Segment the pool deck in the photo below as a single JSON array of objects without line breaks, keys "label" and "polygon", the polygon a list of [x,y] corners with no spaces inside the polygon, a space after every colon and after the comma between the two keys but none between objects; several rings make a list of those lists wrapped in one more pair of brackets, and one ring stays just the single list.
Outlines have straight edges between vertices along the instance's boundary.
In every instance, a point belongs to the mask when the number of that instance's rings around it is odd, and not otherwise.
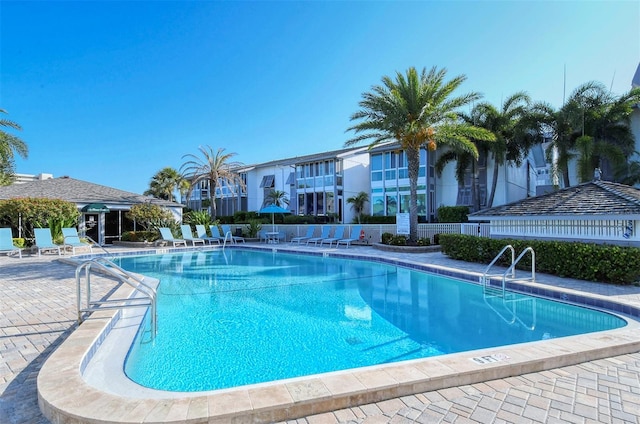
[{"label": "pool deck", "polygon": [[[172,422],[251,422],[259,416],[235,415],[230,411],[244,409],[243,402],[249,402],[248,408],[258,409],[270,401],[273,405],[265,410],[276,411],[275,406],[289,402],[308,407],[309,413],[295,419],[277,419],[279,413],[261,416],[263,421],[280,421],[290,423],[338,423],[523,422],[581,422],[640,423],[640,330],[637,326],[589,336],[579,336],[532,343],[513,348],[482,350],[485,354],[501,353],[510,367],[503,376],[503,363],[476,364],[469,360],[477,355],[461,354],[372,368],[358,374],[341,372],[307,381],[299,380],[277,385],[261,385],[251,390],[222,393],[232,402],[222,402],[220,395],[188,399],[140,401],[135,405],[138,422]],[[49,423],[38,407],[37,380],[44,363],[59,346],[80,341],[75,308],[75,268],[57,261],[57,255],[27,256],[20,259],[2,255],[0,261],[0,423]],[[107,396],[107,401],[96,399],[91,391],[75,392],[75,387],[59,386],[65,378],[79,374],[76,366],[54,355],[46,381],[38,381],[50,402],[67,402],[72,410],[91,409],[91,413],[103,412],[98,422],[118,421],[116,415],[123,414],[124,400]],[[537,285],[561,288],[568,293],[579,293],[640,308],[640,287],[626,287],[573,280],[538,274]],[[384,256],[388,258],[480,273],[484,270],[484,265],[454,261],[439,253],[409,254],[382,252],[363,246],[356,246],[339,252],[363,256]],[[339,405],[332,396],[352,389],[359,395],[352,399],[360,406],[338,407],[328,412],[315,413],[306,399],[314,396]],[[94,294],[101,296],[111,294],[112,285],[107,279],[93,278]],[[398,394],[379,401],[370,388]],[[88,321],[79,328],[89,331],[102,323],[98,319]],[[296,246],[293,249],[333,252],[337,249]],[[403,393],[407,382],[426,390]],[[81,422],[53,414],[56,422]],[[74,345],[68,352],[78,354]]]}]

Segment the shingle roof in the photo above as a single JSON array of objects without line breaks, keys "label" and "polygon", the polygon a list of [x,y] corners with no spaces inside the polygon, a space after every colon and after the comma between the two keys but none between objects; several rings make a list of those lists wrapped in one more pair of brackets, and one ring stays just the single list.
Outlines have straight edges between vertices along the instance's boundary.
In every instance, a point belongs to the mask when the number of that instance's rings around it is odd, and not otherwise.
[{"label": "shingle roof", "polygon": [[626,185],[605,181],[593,181],[575,186],[508,204],[483,210],[470,214],[470,218],[506,216],[568,216],[585,215],[623,215],[640,214],[640,190]]},{"label": "shingle roof", "polygon": [[0,199],[23,198],[27,197],[38,198],[49,198],[60,199],[79,204],[86,203],[102,203],[114,205],[129,205],[148,202],[164,206],[172,207],[183,206],[179,204],[133,193],[68,177],[61,177],[0,187]]}]

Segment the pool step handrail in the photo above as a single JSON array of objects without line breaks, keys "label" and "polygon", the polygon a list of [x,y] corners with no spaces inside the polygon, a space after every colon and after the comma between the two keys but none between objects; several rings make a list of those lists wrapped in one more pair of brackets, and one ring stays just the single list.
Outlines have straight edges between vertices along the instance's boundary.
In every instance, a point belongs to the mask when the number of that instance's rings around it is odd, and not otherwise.
[{"label": "pool step handrail", "polygon": [[235,241],[231,232],[232,231],[227,231],[224,236],[223,245],[223,250],[226,245],[227,241],[228,238],[232,244],[236,242]]},{"label": "pool step handrail", "polygon": [[[493,266],[503,255],[509,249],[511,253],[511,264],[515,263],[515,251],[512,245],[506,245],[494,258],[488,266],[486,267],[484,272],[480,278],[480,284],[482,284],[484,288],[491,287],[491,277],[502,277],[503,274],[489,274],[489,272]],[[513,271],[513,277],[515,277],[515,271]]]},{"label": "pool step handrail", "polygon": [[110,252],[102,245],[101,245],[98,243],[93,239],[87,235],[85,234],[86,235],[81,236],[81,238],[85,238],[89,240],[89,241],[93,243],[93,246],[91,247],[97,247],[101,249],[107,255],[109,259],[113,259],[115,256]]},{"label": "pool step handrail", "polygon": [[[156,288],[149,283],[146,278],[138,276],[123,269],[111,261],[105,258],[97,257],[82,262],[76,269],[77,318],[80,325],[84,320],[83,313],[111,309],[118,309],[138,307],[149,307],[151,319],[151,337],[154,338],[157,332],[157,299]],[[91,272],[96,271],[105,274],[114,278],[120,282],[128,285],[133,288],[138,295],[142,295],[142,297],[136,297],[132,296],[124,299],[110,299],[102,301],[91,300]],[[81,281],[82,271],[85,271],[85,306],[82,305],[82,286]]]}]

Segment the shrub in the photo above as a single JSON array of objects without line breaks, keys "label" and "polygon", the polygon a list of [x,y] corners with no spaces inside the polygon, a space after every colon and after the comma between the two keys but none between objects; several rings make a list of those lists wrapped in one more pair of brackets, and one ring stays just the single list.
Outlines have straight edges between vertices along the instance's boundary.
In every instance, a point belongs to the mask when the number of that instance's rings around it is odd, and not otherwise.
[{"label": "shrub", "polygon": [[440,206],[437,211],[438,223],[464,223],[468,222],[469,206]]},{"label": "shrub", "polygon": [[403,235],[394,235],[390,240],[390,245],[399,246],[403,246],[407,245],[407,237]]},{"label": "shrub", "polygon": [[[536,258],[536,271],[560,276],[592,281],[596,281],[619,284],[630,284],[636,282],[640,277],[640,248],[576,242],[502,239],[492,239],[488,238],[455,234],[441,234],[439,238],[443,253],[454,259],[489,264],[498,253],[508,244],[513,246],[517,254],[529,246],[534,249]],[[525,255],[517,268],[527,270],[531,268],[530,255]],[[510,254],[504,254],[496,263],[503,266],[510,266]]]},{"label": "shrub", "polygon": [[441,234],[437,233],[433,235],[433,242],[435,245],[439,245],[440,244],[439,237],[440,239],[440,235]]},{"label": "shrub", "polygon": [[377,216],[379,215],[374,216],[366,214],[361,215],[361,224],[396,224],[396,219],[395,215],[393,216]]},{"label": "shrub", "polygon": [[141,242],[147,241],[148,242],[152,242],[158,240],[160,236],[157,231],[127,231],[122,234],[121,239],[122,241]]},{"label": "shrub", "polygon": [[262,222],[259,220],[257,220],[253,219],[255,220],[250,220],[245,229],[246,229],[247,236],[250,238],[256,238],[258,233],[262,228]]},{"label": "shrub", "polygon": [[0,200],[0,215],[12,227],[17,229],[22,224],[22,234],[27,238],[33,238],[33,228],[43,228],[48,226],[50,222],[72,222],[74,225],[80,214],[75,203],[70,202],[58,199],[36,198],[16,198],[14,199]]},{"label": "shrub", "polygon": [[191,225],[202,225],[209,226],[212,222],[210,214],[206,211],[189,211],[183,215],[183,223]]},{"label": "shrub", "polygon": [[126,214],[127,218],[135,221],[148,231],[156,231],[161,227],[176,227],[177,224],[173,215],[168,209],[149,203],[134,204]]},{"label": "shrub", "polygon": [[384,244],[390,244],[392,239],[394,236],[394,234],[386,232],[381,234],[381,243]]},{"label": "shrub", "polygon": [[419,238],[417,241],[417,245],[420,246],[430,246],[431,244],[430,239],[427,237],[423,237],[425,238]]},{"label": "shrub", "polygon": [[12,240],[14,245],[19,248],[23,248],[26,246],[26,242],[24,238],[13,238]]},{"label": "shrub", "polygon": [[317,224],[316,219],[314,216],[306,215],[287,215],[284,219],[284,224]]}]

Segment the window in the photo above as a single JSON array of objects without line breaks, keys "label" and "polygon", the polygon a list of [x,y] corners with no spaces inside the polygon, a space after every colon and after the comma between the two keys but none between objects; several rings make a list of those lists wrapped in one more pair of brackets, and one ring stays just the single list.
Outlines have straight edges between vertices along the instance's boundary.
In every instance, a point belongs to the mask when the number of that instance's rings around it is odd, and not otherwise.
[{"label": "window", "polygon": [[274,186],[275,175],[266,175],[265,177],[264,175],[260,186],[262,188],[273,188]]}]

